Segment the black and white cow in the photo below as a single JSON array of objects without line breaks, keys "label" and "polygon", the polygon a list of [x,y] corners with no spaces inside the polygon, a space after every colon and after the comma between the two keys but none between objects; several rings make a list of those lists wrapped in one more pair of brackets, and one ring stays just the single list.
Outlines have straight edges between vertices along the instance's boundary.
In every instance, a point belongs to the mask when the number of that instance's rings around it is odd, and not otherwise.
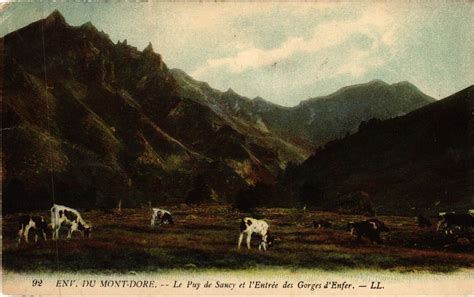
[{"label": "black and white cow", "polygon": [[381,243],[382,241],[380,237],[380,232],[389,232],[389,230],[384,223],[377,219],[368,219],[370,220],[355,222],[350,222],[347,224],[347,228],[351,233],[351,235],[356,235],[359,242],[363,236],[369,238],[372,243],[376,242],[377,243]]},{"label": "black and white cow", "polygon": [[259,250],[265,250],[273,245],[274,241],[274,237],[270,235],[269,229],[268,231],[269,226],[264,220],[260,220],[248,217],[241,219],[240,226],[240,233],[238,241],[238,249],[240,249],[241,245],[244,235],[246,235],[246,241],[247,249],[250,249],[251,237],[254,233],[261,237],[261,241],[259,245]]},{"label": "black and white cow", "polygon": [[426,227],[428,228],[432,226],[432,225],[431,221],[427,218],[420,214],[416,217],[417,223],[420,228],[424,228]]},{"label": "black and white cow", "polygon": [[38,239],[38,234],[41,234],[44,240],[47,240],[46,232],[48,228],[48,224],[46,220],[41,216],[21,215],[19,218],[18,244],[22,243],[21,242],[21,238],[23,237],[25,242],[30,243],[28,238],[30,230],[33,230],[35,235],[35,243]]},{"label": "black and white cow", "polygon": [[459,230],[461,232],[467,232],[470,228],[474,226],[474,218],[471,214],[467,213],[444,213],[440,214],[438,223],[437,227],[437,231],[443,229],[446,234],[453,234],[455,230]]},{"label": "black and white cow", "polygon": [[73,232],[78,231],[82,234],[83,237],[90,237],[92,231],[92,227],[83,220],[80,214],[77,210],[61,205],[54,204],[51,210],[51,223],[53,231],[53,240],[59,239],[59,231],[62,226],[68,227],[68,234],[67,238],[70,239]]},{"label": "black and white cow", "polygon": [[152,215],[150,223],[152,227],[156,225],[158,223],[159,225],[166,224],[174,224],[173,218],[170,212],[166,210],[158,208],[152,208]]}]

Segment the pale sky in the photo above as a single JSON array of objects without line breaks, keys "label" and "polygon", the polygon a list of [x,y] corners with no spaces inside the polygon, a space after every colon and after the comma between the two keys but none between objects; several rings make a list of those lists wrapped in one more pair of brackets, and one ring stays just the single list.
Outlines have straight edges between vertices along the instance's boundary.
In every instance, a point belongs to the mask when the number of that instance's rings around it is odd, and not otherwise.
[{"label": "pale sky", "polygon": [[101,3],[0,3],[0,37],[49,14],[57,8],[71,25],[79,25],[89,21],[109,35],[113,41],[127,39],[128,44],[142,49],[151,41],[155,51],[161,54],[169,68],[180,68],[198,80],[207,81],[212,87],[222,90],[232,89],[242,95],[252,98],[258,96],[275,103],[288,106],[296,105],[302,100],[331,93],[344,86],[380,79],[390,83],[409,81],[427,94],[436,98],[443,98],[474,83],[474,5],[470,2],[435,1],[431,5],[418,1],[392,3],[386,2],[368,2],[234,3],[165,3],[153,2],[123,3],[102,1]]}]

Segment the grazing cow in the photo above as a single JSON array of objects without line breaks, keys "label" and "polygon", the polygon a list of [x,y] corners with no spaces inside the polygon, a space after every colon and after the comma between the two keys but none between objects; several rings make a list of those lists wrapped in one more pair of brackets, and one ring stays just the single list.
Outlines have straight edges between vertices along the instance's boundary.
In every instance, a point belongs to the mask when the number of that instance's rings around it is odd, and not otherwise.
[{"label": "grazing cow", "polygon": [[172,216],[170,212],[166,210],[158,208],[152,208],[151,226],[154,227],[158,220],[159,225],[166,224],[174,224],[174,222]]},{"label": "grazing cow", "polygon": [[388,232],[390,231],[388,227],[381,221],[375,218],[370,218],[372,219],[365,220],[373,224],[374,228],[380,230],[380,232]]},{"label": "grazing cow", "polygon": [[332,223],[330,221],[326,220],[316,220],[318,221],[313,220],[313,227],[317,229],[328,228],[332,226]]},{"label": "grazing cow", "polygon": [[440,231],[443,228],[446,232],[448,231],[444,228],[446,227],[444,223],[445,223],[444,218],[445,215],[449,213],[456,213],[454,212],[439,212],[438,215],[438,220],[437,224],[436,231]]},{"label": "grazing cow", "polygon": [[259,250],[265,250],[273,245],[274,239],[270,234],[268,230],[269,226],[264,220],[258,220],[250,217],[246,217],[241,220],[240,227],[240,235],[238,241],[238,249],[240,249],[241,245],[244,235],[246,235],[246,244],[248,249],[250,249],[251,237],[253,233],[261,236],[261,241],[259,245]]},{"label": "grazing cow", "polygon": [[381,243],[380,232],[388,232],[389,230],[384,223],[377,219],[368,219],[370,220],[355,222],[350,222],[347,224],[347,228],[351,233],[351,235],[354,235],[354,232],[357,236],[357,240],[360,241],[363,235],[364,236],[370,239],[372,243],[376,242],[377,243]]},{"label": "grazing cow", "polygon": [[442,229],[443,228],[447,233],[444,217],[447,214],[454,214],[456,213],[452,211],[450,212],[439,212],[438,215],[438,221],[436,230],[438,231]]},{"label": "grazing cow", "polygon": [[68,227],[68,234],[67,238],[70,239],[74,231],[80,231],[83,237],[90,237],[92,229],[82,218],[80,214],[77,210],[61,205],[53,204],[53,206],[51,209],[51,221],[53,232],[53,240],[59,239],[59,231],[62,225]]},{"label": "grazing cow", "polygon": [[48,223],[46,221],[43,216],[37,216],[23,215],[19,217],[19,229],[18,236],[19,234],[18,243],[19,245],[21,242],[21,238],[24,237],[24,242],[29,243],[28,237],[30,229],[33,229],[35,233],[35,244],[38,239],[38,233],[42,233],[41,234],[44,240],[47,240],[46,233],[48,227]]},{"label": "grazing cow", "polygon": [[417,223],[420,228],[423,228],[427,227],[428,228],[432,226],[432,225],[431,221],[427,218],[420,214],[417,217]]},{"label": "grazing cow", "polygon": [[453,234],[455,229],[457,229],[461,232],[466,232],[470,227],[474,226],[474,217],[468,213],[464,214],[454,213],[448,213],[441,215],[438,223],[437,230],[443,228],[446,234]]}]

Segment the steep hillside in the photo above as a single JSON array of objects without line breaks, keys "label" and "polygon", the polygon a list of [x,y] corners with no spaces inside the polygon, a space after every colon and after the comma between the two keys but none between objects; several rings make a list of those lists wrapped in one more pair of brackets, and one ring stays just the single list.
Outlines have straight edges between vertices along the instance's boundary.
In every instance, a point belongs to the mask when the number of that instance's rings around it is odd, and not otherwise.
[{"label": "steep hillside", "polygon": [[212,89],[207,83],[196,81],[182,71],[173,68],[172,73],[180,87],[187,96],[212,107],[215,111],[228,118],[235,117],[263,131],[270,131],[286,141],[299,147],[308,147],[307,143],[314,147],[323,145],[328,142],[356,132],[359,124],[372,118],[387,119],[402,115],[435,101],[434,99],[424,94],[413,85],[407,82],[402,82],[390,85],[380,80],[375,80],[365,84],[356,85],[345,87],[334,93],[327,96],[314,98],[302,102],[297,106],[289,108],[273,104],[259,97],[251,99],[239,95],[231,89],[223,92]]},{"label": "steep hillside", "polygon": [[368,83],[346,87],[330,95],[311,99],[302,102],[295,108],[293,117],[300,120],[294,121],[289,125],[297,125],[292,129],[300,129],[310,139],[317,144],[322,145],[329,141],[344,137],[347,133],[351,134],[357,131],[357,128],[360,122],[375,118],[383,120],[402,115],[419,108],[429,103],[434,102],[434,99],[424,94],[411,84],[407,82],[403,82],[390,85],[377,79]]},{"label": "steep hillside", "polygon": [[254,142],[264,147],[269,147],[276,152],[285,163],[284,166],[289,161],[295,163],[299,163],[305,160],[313,151],[315,147],[310,141],[300,137],[298,131],[292,131],[292,133],[279,133],[280,131],[272,126],[268,126],[266,122],[262,117],[265,113],[270,112],[274,113],[275,118],[283,118],[290,109],[273,104],[260,98],[252,100],[242,96],[236,93],[231,89],[224,92],[211,88],[208,83],[195,80],[183,71],[178,69],[173,69],[170,71],[176,80],[180,91],[185,97],[208,107],[231,125],[233,129],[245,135]]},{"label": "steep hillside", "polygon": [[75,27],[68,25],[61,14],[56,11],[46,18],[5,36],[0,40],[4,47],[4,94],[2,102],[2,129],[3,209],[7,211],[49,207],[52,201],[83,207],[114,207],[120,199],[124,206],[133,206],[148,202],[183,201],[195,186],[213,199],[223,201],[231,200],[235,192],[257,182],[272,183],[288,160],[293,160],[293,153],[283,150],[282,154],[270,135],[260,131],[263,140],[259,140],[257,132],[249,137],[231,121],[208,105],[182,94],[160,55],[155,53],[151,44],[141,52],[124,41],[114,44],[105,33],[99,31],[90,23]]},{"label": "steep hillside", "polygon": [[350,201],[361,197],[355,193],[364,193],[376,211],[386,213],[433,213],[449,210],[465,211],[474,205],[473,145],[473,133],[474,87],[472,86],[447,98],[431,104],[403,116],[385,121],[373,120],[361,124],[357,133],[341,140],[330,142],[299,166],[288,168],[284,184],[293,188],[301,203],[324,209],[339,209],[362,201]]}]

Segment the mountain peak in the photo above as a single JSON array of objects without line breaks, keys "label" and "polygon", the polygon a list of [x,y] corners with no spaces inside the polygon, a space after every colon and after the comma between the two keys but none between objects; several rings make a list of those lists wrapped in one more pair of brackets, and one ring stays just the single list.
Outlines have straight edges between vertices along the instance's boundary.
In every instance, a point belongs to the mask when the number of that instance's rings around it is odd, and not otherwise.
[{"label": "mountain peak", "polygon": [[375,85],[388,86],[388,84],[382,80],[378,79],[374,79],[370,81],[366,84],[369,85]]},{"label": "mountain peak", "polygon": [[146,52],[154,52],[153,47],[151,42],[149,42],[149,43],[145,49],[143,50],[144,54]]},{"label": "mountain peak", "polygon": [[66,24],[66,22],[64,16],[56,9],[48,16],[43,20],[48,24],[58,23],[62,24]]},{"label": "mountain peak", "polygon": [[399,82],[392,84],[394,86],[405,87],[413,89],[417,89],[418,91],[418,88],[414,85],[411,83],[407,81],[403,81]]},{"label": "mountain peak", "polygon": [[177,68],[172,68],[174,69],[170,69],[170,72],[174,75],[178,75],[183,76],[190,77],[186,72],[181,69]]},{"label": "mountain peak", "polygon": [[174,68],[170,70],[170,72],[175,78],[179,78],[183,80],[190,81],[197,83],[202,83],[206,84],[208,83],[204,82],[197,81],[183,70],[176,68]]},{"label": "mountain peak", "polygon": [[82,29],[86,29],[92,31],[98,32],[97,28],[92,24],[93,23],[89,21],[85,23],[80,26]]},{"label": "mountain peak", "polygon": [[260,106],[265,106],[282,107],[265,99],[259,96],[258,96],[254,98],[253,97],[252,101],[255,105]]},{"label": "mountain peak", "polygon": [[53,20],[57,19],[62,20],[60,19],[64,20],[64,16],[58,11],[60,10],[55,9],[47,18],[46,16],[46,20]]},{"label": "mountain peak", "polygon": [[232,88],[228,88],[228,90],[224,93],[229,94],[237,94]]},{"label": "mountain peak", "polygon": [[259,96],[256,97],[252,99],[252,100],[256,102],[260,102],[265,101],[266,103],[266,100]]}]

